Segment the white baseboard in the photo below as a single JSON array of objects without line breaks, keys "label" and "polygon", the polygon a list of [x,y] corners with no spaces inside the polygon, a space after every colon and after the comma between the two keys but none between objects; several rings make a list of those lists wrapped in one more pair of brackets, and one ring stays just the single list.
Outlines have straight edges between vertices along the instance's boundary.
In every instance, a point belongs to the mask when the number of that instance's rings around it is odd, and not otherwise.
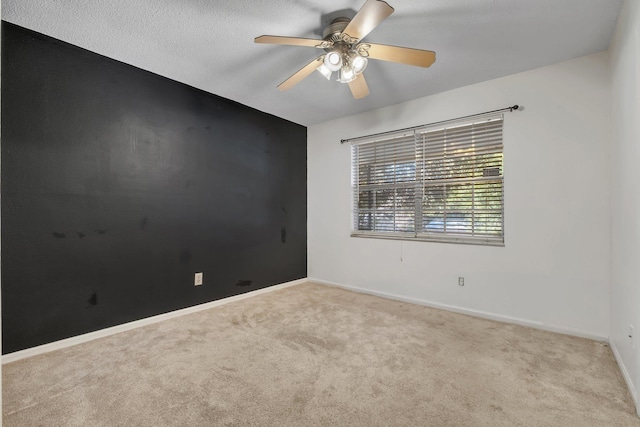
[{"label": "white baseboard", "polygon": [[631,395],[636,406],[636,411],[639,417],[640,415],[640,402],[637,390],[636,390],[627,369],[613,340],[609,340],[609,344],[619,368],[620,369]]},{"label": "white baseboard", "polygon": [[301,284],[306,283],[308,279],[304,278],[248,292],[241,294],[182,309],[107,328],[42,345],[6,354],[2,356],[2,364],[6,364],[19,360],[98,339],[137,328],[208,309],[259,295],[265,293]]},{"label": "white baseboard", "polygon": [[440,309],[501,322],[515,324],[558,333],[586,338],[594,340],[608,342],[609,337],[595,334],[584,331],[550,325],[539,322],[476,310],[415,298],[357,287],[309,277],[308,282],[321,284],[372,295],[414,304]]}]

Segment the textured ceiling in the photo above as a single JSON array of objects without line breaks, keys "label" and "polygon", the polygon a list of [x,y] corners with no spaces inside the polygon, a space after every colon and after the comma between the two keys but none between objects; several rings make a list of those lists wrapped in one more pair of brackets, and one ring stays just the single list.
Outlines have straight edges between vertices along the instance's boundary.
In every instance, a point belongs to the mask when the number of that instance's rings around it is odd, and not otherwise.
[{"label": "textured ceiling", "polygon": [[182,0],[121,0],[99,1],[44,0],[2,0],[3,19],[115,59],[230,99],[303,125],[309,125],[401,102],[585,55],[607,50],[623,0],[388,0],[395,12],[366,37],[364,41],[433,50],[437,53],[436,64],[427,69],[380,61],[371,61],[365,73],[371,92],[365,99],[354,100],[347,85],[324,79],[316,72],[287,92],[277,91],[276,86],[322,52],[312,48],[254,44],[254,37],[264,34],[319,38],[324,25],[339,9],[352,16],[365,0]]}]

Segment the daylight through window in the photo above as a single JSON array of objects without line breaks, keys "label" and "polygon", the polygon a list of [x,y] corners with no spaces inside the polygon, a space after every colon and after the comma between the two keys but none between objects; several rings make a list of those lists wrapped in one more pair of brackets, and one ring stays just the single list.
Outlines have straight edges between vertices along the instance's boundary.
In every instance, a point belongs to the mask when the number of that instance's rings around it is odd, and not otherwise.
[{"label": "daylight through window", "polygon": [[494,114],[486,117],[443,125],[426,126],[359,140],[352,144],[353,236],[391,238],[496,245],[503,245],[503,147],[502,138],[503,116]]}]

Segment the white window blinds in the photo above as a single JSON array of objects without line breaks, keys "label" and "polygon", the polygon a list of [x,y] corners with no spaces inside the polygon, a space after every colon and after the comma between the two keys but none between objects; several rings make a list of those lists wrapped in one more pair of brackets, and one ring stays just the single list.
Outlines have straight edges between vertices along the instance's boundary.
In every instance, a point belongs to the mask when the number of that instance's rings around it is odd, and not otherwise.
[{"label": "white window blinds", "polygon": [[502,139],[503,115],[492,114],[471,120],[415,128],[359,140],[352,145],[353,236],[393,238],[498,245],[503,245],[503,148]]}]

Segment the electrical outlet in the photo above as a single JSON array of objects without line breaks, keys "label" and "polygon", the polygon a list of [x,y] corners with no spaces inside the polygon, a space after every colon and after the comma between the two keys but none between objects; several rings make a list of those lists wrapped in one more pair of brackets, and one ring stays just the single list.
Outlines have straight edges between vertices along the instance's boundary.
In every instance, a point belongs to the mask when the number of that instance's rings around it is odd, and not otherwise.
[{"label": "electrical outlet", "polygon": [[459,278],[458,276],[458,285],[460,286],[464,286],[464,277],[460,276]]},{"label": "electrical outlet", "polygon": [[203,284],[203,273],[201,272],[197,272],[195,273],[194,282],[194,286],[199,286]]},{"label": "electrical outlet", "polygon": [[634,349],[635,349],[634,329],[633,325],[629,324],[628,336],[630,340],[631,348]]}]

